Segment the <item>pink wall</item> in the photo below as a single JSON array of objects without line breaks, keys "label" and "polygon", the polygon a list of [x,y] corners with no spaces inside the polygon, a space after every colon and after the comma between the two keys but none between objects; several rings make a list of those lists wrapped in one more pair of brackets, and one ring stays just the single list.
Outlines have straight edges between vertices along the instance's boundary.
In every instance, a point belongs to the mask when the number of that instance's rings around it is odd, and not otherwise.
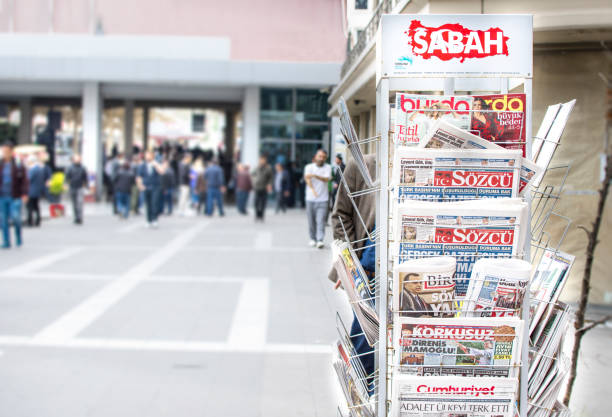
[{"label": "pink wall", "polygon": [[[96,0],[96,14],[106,34],[212,36],[222,36],[231,38],[231,58],[237,60],[287,61],[342,62],[345,56],[345,39],[342,32],[341,0],[244,0],[222,1],[198,0]],[[12,13],[15,32],[48,32],[50,19],[49,0],[19,0],[13,2],[15,8],[12,12],[6,0],[0,14],[0,31],[8,30],[8,15]],[[89,31],[90,18],[89,1],[79,0],[54,0],[55,7],[52,19],[55,32],[64,33],[85,33]]]}]

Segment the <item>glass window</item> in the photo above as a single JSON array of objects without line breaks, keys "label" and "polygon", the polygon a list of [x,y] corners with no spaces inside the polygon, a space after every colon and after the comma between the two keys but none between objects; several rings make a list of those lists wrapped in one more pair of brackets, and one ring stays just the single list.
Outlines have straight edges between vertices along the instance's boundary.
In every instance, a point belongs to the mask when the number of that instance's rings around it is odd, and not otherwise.
[{"label": "glass window", "polygon": [[192,131],[195,132],[204,132],[205,119],[205,115],[203,114],[192,114]]},{"label": "glass window", "polygon": [[268,162],[273,165],[278,162],[285,163],[291,160],[291,142],[285,141],[264,141],[260,146],[260,154],[265,154],[268,158]]},{"label": "glass window", "polygon": [[363,10],[368,8],[368,1],[366,0],[355,0],[355,9]]},{"label": "glass window", "polygon": [[297,167],[301,170],[307,164],[311,162],[316,152],[323,147],[322,141],[318,143],[296,143],[296,163]]},{"label": "glass window", "polygon": [[293,93],[292,89],[261,89],[261,119],[263,120],[291,122],[293,109]]},{"label": "glass window", "polygon": [[318,90],[297,90],[296,115],[296,121],[300,122],[307,121],[327,121],[327,113],[329,109],[328,100],[328,93],[322,93]]},{"label": "glass window", "polygon": [[260,128],[260,135],[261,139],[292,139],[292,130],[291,125],[279,124],[271,125],[273,124],[262,124]]},{"label": "glass window", "polygon": [[324,132],[328,131],[329,129],[327,124],[315,125],[300,125],[302,124],[296,126],[296,140],[322,140],[324,136]]}]

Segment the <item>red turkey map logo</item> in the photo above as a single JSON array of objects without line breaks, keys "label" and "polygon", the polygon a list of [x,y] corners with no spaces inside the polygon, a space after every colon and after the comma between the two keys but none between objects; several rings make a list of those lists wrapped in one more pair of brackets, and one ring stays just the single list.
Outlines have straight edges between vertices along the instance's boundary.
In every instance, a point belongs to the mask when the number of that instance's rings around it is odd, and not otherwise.
[{"label": "red turkey map logo", "polygon": [[429,60],[434,56],[445,62],[457,57],[462,63],[467,58],[481,58],[499,55],[508,55],[508,47],[507,43],[509,39],[500,28],[490,28],[486,31],[469,29],[459,24],[445,24],[438,27],[426,27],[418,20],[412,20],[408,32],[403,32],[409,36],[408,44],[411,46],[413,54]]}]

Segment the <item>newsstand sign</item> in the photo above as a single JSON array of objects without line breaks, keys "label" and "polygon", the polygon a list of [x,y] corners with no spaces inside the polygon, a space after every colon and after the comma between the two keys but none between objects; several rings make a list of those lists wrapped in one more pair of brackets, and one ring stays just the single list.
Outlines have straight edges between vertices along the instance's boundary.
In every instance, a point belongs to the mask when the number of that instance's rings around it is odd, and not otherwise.
[{"label": "newsstand sign", "polygon": [[435,77],[445,77],[498,76],[523,78],[532,76],[532,15],[383,15],[381,25],[381,38],[377,45],[378,62],[381,64],[377,72],[378,77],[426,76]]}]

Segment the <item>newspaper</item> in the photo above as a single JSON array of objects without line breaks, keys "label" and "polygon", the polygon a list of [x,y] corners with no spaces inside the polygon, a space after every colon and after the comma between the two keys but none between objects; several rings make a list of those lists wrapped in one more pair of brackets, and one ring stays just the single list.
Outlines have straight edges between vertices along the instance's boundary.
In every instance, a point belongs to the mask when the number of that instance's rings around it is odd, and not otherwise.
[{"label": "newspaper", "polygon": [[528,412],[528,417],[549,417],[554,407],[561,390],[566,384],[566,380],[569,373],[569,359],[564,355],[559,355],[557,360],[553,363],[545,379],[541,381],[536,392],[530,398]]},{"label": "newspaper", "polygon": [[532,159],[541,169],[542,173],[534,178],[534,186],[538,187],[543,178],[543,174],[549,166],[564,130],[566,124],[575,104],[575,99],[566,103],[549,106],[543,120],[533,141],[532,152]]},{"label": "newspaper", "polygon": [[525,156],[526,134],[525,112],[526,98],[526,94],[498,94],[496,95],[485,95],[473,96],[473,103],[471,115],[471,121],[470,132],[507,149],[521,149],[523,158]]},{"label": "newspaper", "polygon": [[536,178],[538,178],[542,175],[545,170],[526,158],[523,158],[521,167],[519,185],[519,195],[524,195],[525,191],[529,189],[529,186],[535,183]]},{"label": "newspaper", "polygon": [[445,376],[441,377],[433,376],[428,377],[409,375],[398,375],[394,378],[391,417],[513,417],[514,411],[515,394],[518,386],[518,380],[514,378],[468,378]]},{"label": "newspaper", "polygon": [[542,330],[548,315],[550,315],[551,307],[558,299],[569,276],[569,272],[576,257],[550,248],[545,250],[534,274],[530,290],[531,298],[530,317],[531,315],[530,334],[533,339],[537,339]]},{"label": "newspaper", "polygon": [[359,260],[348,243],[337,240],[333,244],[334,253],[338,253],[334,261],[334,266],[354,312],[361,326],[367,341],[372,347],[378,338],[379,328],[379,321],[375,306],[374,297],[370,289],[368,278],[363,269]]},{"label": "newspaper", "polygon": [[355,161],[360,172],[363,177],[365,182],[368,187],[373,187],[374,182],[367,167],[363,153],[358,143],[359,139],[351,120],[346,103],[342,96],[339,101],[340,125],[340,130]]},{"label": "newspaper", "polygon": [[341,342],[337,342],[336,347],[336,357],[333,362],[333,366],[335,370],[349,409],[349,413],[351,417],[374,417],[375,415],[372,409],[364,377],[358,373],[355,367],[356,363],[344,346]]},{"label": "newspaper", "polygon": [[[503,150],[503,148],[494,143],[481,138],[442,121],[438,121],[430,130],[430,135],[420,142],[419,147],[424,148],[447,149],[480,149]],[[521,161],[520,167],[519,188],[519,194],[523,195],[528,186],[534,184],[536,178],[542,174],[543,170],[536,164],[524,158],[519,160]]]},{"label": "newspaper", "polygon": [[394,266],[393,275],[393,309],[400,317],[452,317],[454,313],[453,303],[455,296],[455,285],[454,278],[456,267],[456,259],[449,256],[440,256],[411,260]]},{"label": "newspaper", "polygon": [[447,149],[418,149],[401,147],[397,149],[394,156],[393,171],[393,183],[396,189],[395,196],[399,202],[409,199],[421,199],[433,201],[452,201],[468,199],[512,197],[518,197],[519,172],[522,159],[520,151],[479,149],[475,150]]},{"label": "newspaper", "polygon": [[446,149],[446,148],[457,149],[495,149],[502,150],[502,147],[477,136],[465,130],[459,128],[454,125],[450,124],[443,120],[437,120],[429,130],[429,134],[420,141],[418,147],[423,148]]},{"label": "newspaper", "polygon": [[541,386],[543,381],[550,372],[551,368],[558,359],[561,350],[563,345],[563,337],[568,331],[573,318],[573,312],[568,306],[562,303],[559,303],[552,308],[551,313],[545,323],[542,331],[537,339],[531,339],[532,348],[530,351],[528,392],[532,398]]},{"label": "newspaper", "polygon": [[518,316],[523,303],[525,293],[531,274],[531,266],[529,262],[517,259],[488,259],[484,258],[477,261],[474,265],[468,287],[464,312],[458,314],[465,317],[499,317]]},{"label": "newspaper", "polygon": [[414,94],[397,93],[395,97],[395,109],[393,130],[395,143],[404,146],[415,146],[426,137],[437,120],[443,120],[462,129],[469,129],[471,120],[470,111],[472,104],[472,97],[467,96],[418,95]]},{"label": "newspaper", "polygon": [[505,199],[501,198],[448,203],[413,201],[407,201],[398,205],[394,217],[393,235],[394,241],[392,256],[400,263],[416,258],[446,255],[457,257],[456,279],[456,299],[463,299],[466,295],[473,264],[480,257],[514,257],[522,254],[526,235],[523,222],[526,218],[527,204],[518,199]]},{"label": "newspaper", "polygon": [[394,338],[394,364],[400,373],[424,376],[442,375],[480,377],[517,377],[519,373],[522,328],[524,323],[518,318],[495,318],[467,319],[462,318],[448,319],[441,318],[434,320],[422,318],[411,318],[401,317],[394,322],[395,333]]}]

